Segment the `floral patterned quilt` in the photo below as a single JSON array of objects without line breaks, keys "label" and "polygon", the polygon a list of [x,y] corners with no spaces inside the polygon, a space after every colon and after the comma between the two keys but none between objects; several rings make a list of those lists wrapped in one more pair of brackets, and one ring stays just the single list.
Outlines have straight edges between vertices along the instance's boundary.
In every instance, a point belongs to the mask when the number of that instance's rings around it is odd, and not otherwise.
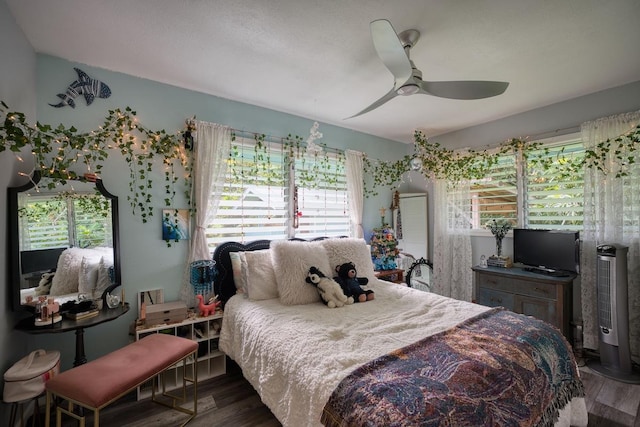
[{"label": "floral patterned quilt", "polygon": [[324,408],[321,421],[327,426],[478,426],[482,425],[503,426],[552,426],[557,418],[559,409],[564,407],[572,398],[584,396],[584,390],[570,346],[557,329],[542,321],[498,308],[478,315],[451,329],[427,338],[372,361],[355,370],[338,385]]}]

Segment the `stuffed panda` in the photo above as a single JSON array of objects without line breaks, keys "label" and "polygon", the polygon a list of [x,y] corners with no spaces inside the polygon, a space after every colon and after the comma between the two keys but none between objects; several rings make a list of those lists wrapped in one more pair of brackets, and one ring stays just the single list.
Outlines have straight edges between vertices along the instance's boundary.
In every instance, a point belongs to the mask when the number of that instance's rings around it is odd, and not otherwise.
[{"label": "stuffed panda", "polygon": [[353,297],[355,302],[364,302],[372,300],[375,298],[374,292],[371,290],[365,290],[360,287],[368,284],[368,279],[364,277],[358,278],[355,264],[351,262],[348,262],[341,265],[336,266],[335,270],[338,276],[333,279],[338,282],[342,288],[344,293],[349,297]]},{"label": "stuffed panda", "polygon": [[334,280],[326,276],[316,267],[311,267],[305,280],[308,283],[317,287],[319,293],[324,303],[330,308],[342,307],[342,306],[354,303],[354,299],[345,295],[340,285]]}]

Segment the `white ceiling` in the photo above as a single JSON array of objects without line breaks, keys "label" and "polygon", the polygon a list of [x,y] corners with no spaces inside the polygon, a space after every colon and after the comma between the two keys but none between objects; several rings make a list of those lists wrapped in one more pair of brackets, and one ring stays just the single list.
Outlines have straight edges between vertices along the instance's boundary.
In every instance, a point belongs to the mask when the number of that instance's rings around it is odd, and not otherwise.
[{"label": "white ceiling", "polygon": [[[640,1],[632,0],[274,0],[4,0],[36,52],[133,75],[229,99],[244,102],[399,141],[411,142],[414,129],[421,129],[430,137],[605,89],[640,80]],[[488,99],[469,101],[450,100],[423,95],[396,98],[376,110],[356,118],[343,120],[368,106],[391,89],[394,79],[377,56],[370,37],[369,22],[381,18],[389,19],[398,32],[414,27],[423,35],[410,54],[425,80],[495,80],[511,82],[504,95]]]}]

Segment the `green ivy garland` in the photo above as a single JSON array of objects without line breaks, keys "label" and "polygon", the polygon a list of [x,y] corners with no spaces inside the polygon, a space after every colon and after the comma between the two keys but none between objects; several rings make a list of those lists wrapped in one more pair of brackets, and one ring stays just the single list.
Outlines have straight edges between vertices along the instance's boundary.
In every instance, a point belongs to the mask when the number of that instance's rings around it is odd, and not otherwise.
[{"label": "green ivy garland", "polygon": [[[470,150],[463,152],[451,150],[442,147],[437,143],[431,143],[421,131],[414,131],[414,154],[405,156],[399,160],[387,162],[365,158],[364,163],[365,173],[373,177],[373,186],[369,187],[365,184],[365,193],[367,197],[378,194],[376,187],[397,187],[405,173],[411,170],[415,161],[419,169],[427,178],[444,179],[453,182],[482,178],[497,161],[499,156],[509,154],[522,155],[525,160],[545,170],[553,166],[556,160],[562,165],[564,175],[568,175],[582,172],[585,168],[596,169],[605,174],[614,173],[616,178],[627,176],[630,168],[635,162],[634,154],[640,147],[640,124],[627,134],[605,140],[592,149],[586,150],[585,155],[577,157],[566,155],[563,148],[553,158],[548,148],[542,148],[542,143],[516,138],[505,141],[495,149],[478,151]],[[612,172],[607,166],[611,160],[617,167]]]},{"label": "green ivy garland", "polygon": [[180,134],[172,135],[163,130],[151,130],[143,126],[138,122],[135,111],[130,108],[110,110],[102,126],[89,132],[79,132],[74,126],[66,127],[61,124],[55,128],[47,124],[28,125],[24,113],[10,111],[7,105],[0,101],[0,115],[3,119],[0,128],[0,152],[8,150],[17,154],[26,146],[30,144],[35,160],[36,167],[40,169],[43,175],[65,184],[67,180],[79,179],[78,174],[72,169],[76,163],[83,162],[89,173],[100,173],[110,149],[117,149],[122,154],[130,169],[129,195],[127,197],[134,215],[139,214],[145,224],[153,214],[152,197],[153,180],[151,175],[156,158],[160,158],[165,168],[165,205],[170,206],[175,196],[175,186],[179,180],[175,168],[178,163],[185,169],[185,184],[190,184],[191,159],[185,151]]},{"label": "green ivy garland", "polygon": [[[0,152],[9,150],[17,154],[27,145],[31,145],[36,164],[46,176],[62,182],[79,177],[71,168],[76,162],[84,162],[88,171],[99,173],[110,149],[117,148],[130,166],[130,193],[127,197],[134,214],[139,214],[145,224],[153,214],[151,190],[153,186],[151,175],[156,157],[160,157],[165,168],[165,205],[170,206],[175,196],[175,185],[180,181],[175,169],[178,163],[185,169],[186,196],[189,201],[191,180],[192,158],[185,151],[180,133],[172,135],[163,130],[153,131],[138,123],[135,112],[130,108],[110,110],[102,126],[91,132],[80,132],[74,127],[59,126],[54,128],[46,124],[29,125],[23,113],[10,111],[5,103],[0,100],[0,118],[4,116],[0,130]],[[374,180],[370,188],[366,181],[364,190],[367,197],[378,194],[377,187],[397,187],[403,175],[416,166],[428,178],[446,179],[453,182],[482,178],[496,162],[499,156],[509,153],[520,154],[526,159],[543,168],[551,167],[553,162],[547,149],[540,150],[542,144],[514,138],[502,143],[497,149],[461,152],[447,149],[429,141],[421,131],[414,131],[414,154],[389,162],[364,158],[364,172]],[[617,178],[627,176],[629,168],[635,163],[635,157],[628,154],[635,152],[640,144],[640,124],[632,132],[602,142],[579,158],[566,157],[562,151],[558,155],[567,173],[575,173],[587,168],[594,168],[606,174],[610,173],[607,164],[611,160],[617,164],[615,172]],[[306,168],[307,157],[303,148],[303,138],[289,134],[283,141],[283,150],[289,153],[289,159],[300,159],[302,166],[297,178],[312,189],[321,182],[335,184],[338,171],[331,171],[330,159],[326,148],[322,154],[314,153],[312,167]],[[267,183],[276,184],[277,174],[272,167],[271,158],[263,134],[256,134],[252,164],[248,173],[267,178]],[[240,180],[246,171],[236,167],[240,153],[235,145],[230,152],[229,161],[235,178]],[[338,150],[338,168],[344,167],[344,154]]]},{"label": "green ivy garland", "polygon": [[[335,149],[336,163],[332,168],[330,150],[324,144],[322,152],[316,152],[311,155],[306,153],[306,148],[303,144],[304,139],[297,135],[289,135],[280,140],[283,156],[286,152],[288,162],[300,161],[300,166],[296,170],[296,180],[306,188],[317,188],[321,185],[334,185],[338,183],[338,176],[344,172],[344,152]],[[254,134],[253,155],[248,158],[244,158],[244,152],[239,145],[233,144],[228,160],[231,173],[234,179],[238,182],[259,178],[261,183],[268,185],[283,185],[283,175],[278,163],[274,164],[271,160],[271,154],[268,143],[264,142],[267,136],[263,134]],[[238,139],[235,131],[232,135],[232,143]]]}]

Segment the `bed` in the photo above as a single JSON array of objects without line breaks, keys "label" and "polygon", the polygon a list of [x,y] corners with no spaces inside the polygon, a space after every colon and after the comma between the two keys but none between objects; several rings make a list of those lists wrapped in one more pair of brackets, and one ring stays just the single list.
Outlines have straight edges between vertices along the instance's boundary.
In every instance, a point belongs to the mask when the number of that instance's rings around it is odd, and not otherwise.
[{"label": "bed", "polygon": [[[507,311],[451,299],[376,279],[366,243],[359,239],[326,239],[317,242],[264,240],[246,244],[227,242],[217,247],[214,257],[218,271],[217,291],[224,303],[224,315],[219,348],[236,362],[264,402],[284,426],[429,425],[588,425],[583,388],[570,347],[558,330],[543,322]],[[375,292],[374,300],[331,309],[322,303],[315,288],[304,282],[306,272],[312,264],[329,275],[335,266],[347,261],[356,263],[359,277],[369,278],[367,288]]]}]

